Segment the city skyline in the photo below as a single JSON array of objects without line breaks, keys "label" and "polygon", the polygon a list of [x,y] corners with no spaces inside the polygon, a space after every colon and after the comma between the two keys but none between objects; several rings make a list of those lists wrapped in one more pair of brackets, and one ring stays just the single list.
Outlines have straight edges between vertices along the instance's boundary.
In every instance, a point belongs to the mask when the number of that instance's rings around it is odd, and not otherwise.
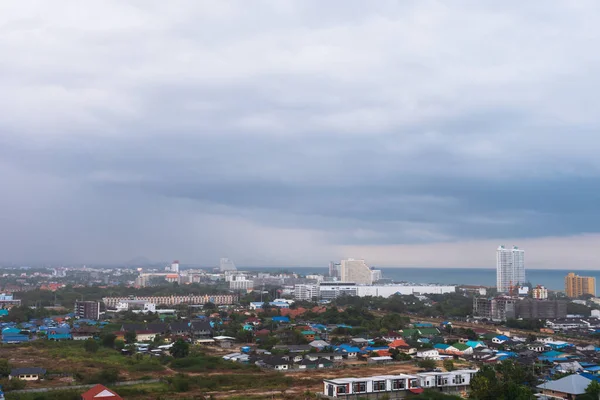
[{"label": "city skyline", "polygon": [[162,261],[174,257],[210,266],[227,256],[239,265],[326,265],[330,259],[361,258],[378,267],[494,267],[490,251],[499,243],[518,243],[529,251],[528,268],[599,269],[600,221],[596,191],[600,165],[596,152],[600,119],[594,108],[600,58],[593,50],[600,28],[587,19],[600,12],[600,3],[465,2],[413,1],[400,2],[318,1],[261,2],[251,7],[240,1],[162,3],[117,1],[76,4],[57,2],[5,2],[0,5],[0,49],[5,56],[0,71],[3,115],[0,119],[0,171],[4,196],[0,196],[0,263],[118,263],[139,256]]}]

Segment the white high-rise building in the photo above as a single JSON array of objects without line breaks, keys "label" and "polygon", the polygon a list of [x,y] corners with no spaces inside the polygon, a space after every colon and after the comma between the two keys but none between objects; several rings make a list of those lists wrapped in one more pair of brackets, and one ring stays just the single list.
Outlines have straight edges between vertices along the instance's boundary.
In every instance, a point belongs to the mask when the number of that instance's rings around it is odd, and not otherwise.
[{"label": "white high-rise building", "polygon": [[502,293],[510,292],[511,287],[522,285],[526,283],[524,260],[524,251],[515,246],[511,249],[508,249],[503,246],[499,246],[496,253],[497,261],[497,290]]},{"label": "white high-rise building", "polygon": [[237,271],[237,269],[233,261],[227,258],[221,258],[220,260],[220,264],[219,266],[220,272],[231,271]]},{"label": "white high-rise building", "polygon": [[340,276],[342,282],[352,282],[357,284],[361,284],[370,285],[373,283],[373,275],[371,270],[364,260],[347,259],[341,261]]}]

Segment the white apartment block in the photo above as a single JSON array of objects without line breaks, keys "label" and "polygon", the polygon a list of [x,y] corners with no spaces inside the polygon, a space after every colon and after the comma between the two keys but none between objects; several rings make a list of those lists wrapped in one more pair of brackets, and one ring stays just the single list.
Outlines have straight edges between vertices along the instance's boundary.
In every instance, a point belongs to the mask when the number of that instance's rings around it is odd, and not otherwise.
[{"label": "white apartment block", "polygon": [[373,275],[371,270],[364,260],[347,259],[341,261],[341,272],[340,276],[342,282],[353,282],[359,284],[369,285],[373,283]]},{"label": "white apartment block", "polygon": [[301,301],[305,300],[310,301],[314,298],[319,298],[319,285],[315,284],[295,284],[294,287],[294,299]]},{"label": "white apartment block", "polygon": [[174,305],[183,304],[202,305],[210,302],[217,305],[226,305],[233,304],[238,301],[238,295],[191,295],[177,296],[173,295],[171,296],[148,296],[126,297],[106,297],[102,299],[107,308],[115,308],[119,302],[129,300],[138,300],[159,305]]},{"label": "white apartment block", "polygon": [[327,379],[323,381],[324,387],[323,395],[330,397],[354,399],[358,395],[362,395],[367,396],[371,394],[375,394],[395,398],[403,398],[408,391],[417,394],[421,393],[425,389],[437,389],[437,391],[456,393],[465,391],[469,388],[471,379],[478,370],[457,370],[450,372],[435,372],[421,373],[413,375],[402,374],[398,375],[386,375],[358,378]]},{"label": "white apartment block", "polygon": [[506,293],[510,291],[511,287],[523,285],[526,281],[524,259],[524,250],[518,249],[515,245],[512,249],[508,249],[503,246],[499,246],[496,253],[497,262],[496,267],[497,271],[497,290],[502,293]]},{"label": "white apartment block", "polygon": [[323,282],[319,284],[318,291],[319,297],[324,300],[331,300],[343,295],[364,297],[368,296],[379,297],[390,297],[394,295],[422,295],[435,294],[456,293],[456,286],[450,285],[404,285],[400,284],[380,285],[357,285],[351,282]]}]

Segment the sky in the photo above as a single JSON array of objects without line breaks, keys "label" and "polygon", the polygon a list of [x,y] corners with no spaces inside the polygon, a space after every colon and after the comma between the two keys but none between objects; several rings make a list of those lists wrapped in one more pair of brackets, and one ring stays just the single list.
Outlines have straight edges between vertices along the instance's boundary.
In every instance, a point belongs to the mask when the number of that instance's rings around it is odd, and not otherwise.
[{"label": "sky", "polygon": [[439,1],[273,0],[165,1],[143,0],[65,1],[0,1],[0,209],[0,261],[7,263],[123,263],[136,257],[212,266],[223,256],[245,266],[325,266],[330,259],[361,258],[376,266],[493,267],[498,244],[525,248],[527,268],[600,268],[600,173],[599,52],[595,50],[600,37],[600,3],[596,1]]}]

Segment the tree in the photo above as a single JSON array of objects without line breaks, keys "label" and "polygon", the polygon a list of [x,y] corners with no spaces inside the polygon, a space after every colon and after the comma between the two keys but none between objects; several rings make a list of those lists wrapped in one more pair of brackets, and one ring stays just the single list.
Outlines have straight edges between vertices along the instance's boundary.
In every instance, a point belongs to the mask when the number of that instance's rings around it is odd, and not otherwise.
[{"label": "tree", "polygon": [[175,358],[182,358],[186,357],[189,353],[189,344],[183,340],[179,339],[173,345],[170,351],[171,355]]},{"label": "tree", "polygon": [[91,353],[95,353],[97,352],[99,348],[99,344],[98,343],[95,339],[91,338],[89,339],[87,339],[84,343],[84,347],[86,351]]},{"label": "tree", "polygon": [[431,370],[435,368],[436,367],[436,363],[434,360],[428,359],[424,359],[419,361],[418,361],[417,365],[421,368],[428,370]]},{"label": "tree", "polygon": [[115,347],[116,335],[112,333],[107,333],[101,337],[102,344],[104,347],[113,348]]},{"label": "tree", "polygon": [[443,364],[444,368],[448,371],[452,371],[455,369],[454,362],[450,359],[445,359],[443,362]]},{"label": "tree", "polygon": [[125,347],[125,342],[122,340],[115,340],[114,344],[117,351],[120,351],[124,349]]},{"label": "tree", "polygon": [[11,369],[10,365],[7,359],[0,359],[0,377],[6,377],[10,375]]},{"label": "tree", "polygon": [[137,339],[137,336],[135,332],[133,331],[127,331],[124,336],[125,342],[125,343],[130,344],[135,343]]},{"label": "tree", "polygon": [[576,397],[578,398],[576,399],[587,400],[596,400],[600,398],[600,384],[598,381],[592,380],[586,389],[584,394]]}]

